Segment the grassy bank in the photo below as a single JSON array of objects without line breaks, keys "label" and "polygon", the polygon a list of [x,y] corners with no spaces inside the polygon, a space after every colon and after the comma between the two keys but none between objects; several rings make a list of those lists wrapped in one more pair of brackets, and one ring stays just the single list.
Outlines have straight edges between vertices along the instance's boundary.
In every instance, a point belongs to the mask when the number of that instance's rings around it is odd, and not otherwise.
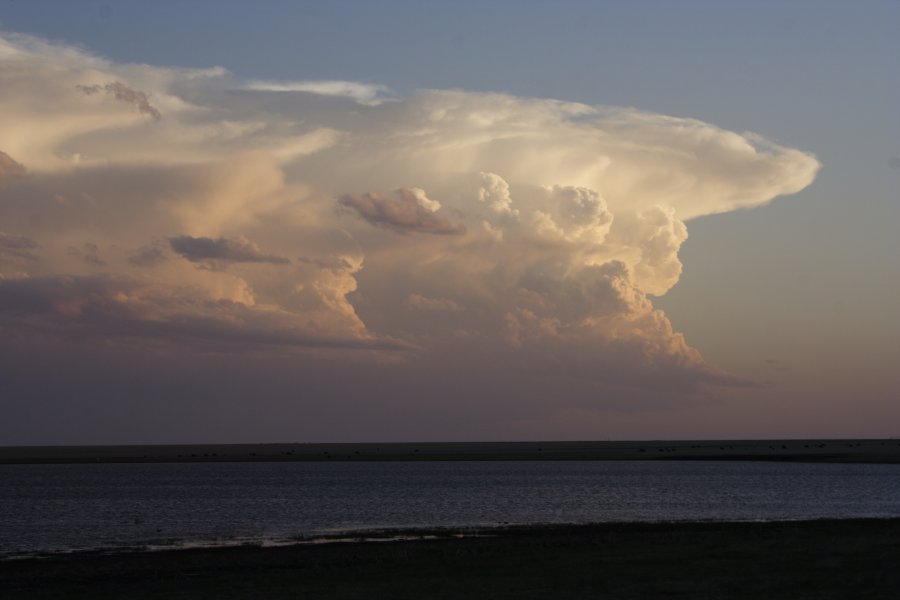
[{"label": "grassy bank", "polygon": [[408,599],[441,598],[692,598],[897,598],[900,580],[900,520],[837,520],[771,523],[618,524],[520,527],[486,531],[489,537],[445,537],[414,541],[339,543],[271,548],[245,547],[108,555],[74,555],[52,558],[0,562],[0,588],[3,599],[34,598],[387,598]]}]

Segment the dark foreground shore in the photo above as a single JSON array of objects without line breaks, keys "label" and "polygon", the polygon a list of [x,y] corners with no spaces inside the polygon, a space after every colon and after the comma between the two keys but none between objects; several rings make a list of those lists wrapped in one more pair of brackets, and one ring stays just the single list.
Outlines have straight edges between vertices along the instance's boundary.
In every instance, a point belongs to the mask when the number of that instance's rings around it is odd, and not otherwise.
[{"label": "dark foreground shore", "polygon": [[442,461],[507,460],[741,460],[831,462],[900,463],[900,439],[769,439],[765,440],[656,440],[632,441],[459,442],[235,444],[209,445],[37,446],[0,447],[0,464],[29,464],[209,462],[336,461]]},{"label": "dark foreground shore", "polygon": [[792,599],[863,598],[896,598],[900,585],[900,519],[752,523],[609,524],[429,532],[439,537],[412,541],[347,542],[268,548],[250,546],[111,555],[85,554],[0,562],[0,588],[3,599],[80,598],[254,598],[371,599],[484,598],[501,599],[554,598],[691,598],[788,598]]}]

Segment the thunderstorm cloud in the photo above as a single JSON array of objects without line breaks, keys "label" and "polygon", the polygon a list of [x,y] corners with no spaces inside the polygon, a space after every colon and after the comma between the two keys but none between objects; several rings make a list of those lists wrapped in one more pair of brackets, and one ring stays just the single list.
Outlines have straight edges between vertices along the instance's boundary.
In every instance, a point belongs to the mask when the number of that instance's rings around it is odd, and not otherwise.
[{"label": "thunderstorm cloud", "polygon": [[[475,390],[543,390],[541,402],[601,403],[621,390],[658,398],[660,389],[696,392],[720,386],[744,385],[692,348],[651,300],[675,286],[683,269],[678,253],[693,218],[763,205],[809,186],[820,168],[815,156],[750,134],[733,133],[703,122],[620,108],[491,93],[431,90],[391,99],[383,86],[335,81],[270,82],[241,80],[222,69],[186,69],[120,64],[28,36],[0,37],[0,331],[9,339],[50,346],[69,338],[138,352],[223,352],[245,356],[299,356],[331,366],[312,371],[305,384],[319,389],[348,380],[338,369],[348,356],[385,389],[377,399],[370,384],[351,391],[373,403],[412,389],[453,402]],[[482,405],[499,398],[486,392]]]}]

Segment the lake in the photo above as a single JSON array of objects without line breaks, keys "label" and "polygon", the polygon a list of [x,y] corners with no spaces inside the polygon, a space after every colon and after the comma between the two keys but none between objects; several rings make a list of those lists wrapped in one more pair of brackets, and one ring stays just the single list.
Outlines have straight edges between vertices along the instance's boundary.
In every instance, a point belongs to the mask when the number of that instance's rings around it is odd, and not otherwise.
[{"label": "lake", "polygon": [[486,526],[504,524],[696,520],[781,520],[829,518],[900,517],[900,465],[691,461],[530,461],[486,462],[307,462],[42,465],[0,465],[0,556],[9,557],[37,552],[284,541],[299,536],[372,529],[442,526]]}]

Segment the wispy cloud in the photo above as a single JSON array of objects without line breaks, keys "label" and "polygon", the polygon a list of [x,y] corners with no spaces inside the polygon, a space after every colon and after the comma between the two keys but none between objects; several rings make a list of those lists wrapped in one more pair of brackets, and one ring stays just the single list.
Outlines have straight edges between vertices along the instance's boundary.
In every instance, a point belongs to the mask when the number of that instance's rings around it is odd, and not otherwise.
[{"label": "wispy cloud", "polygon": [[0,231],[0,256],[10,257],[29,260],[36,260],[36,256],[33,251],[39,247],[39,244],[26,236],[9,234]]},{"label": "wispy cloud", "polygon": [[464,308],[457,303],[449,299],[437,298],[430,298],[414,293],[408,296],[406,300],[406,305],[412,309],[426,311],[449,312],[462,312]]},{"label": "wispy cloud", "polygon": [[279,92],[299,92],[319,95],[350,98],[361,104],[373,106],[394,98],[390,89],[385,86],[349,81],[332,80],[328,81],[276,81],[257,80],[246,83],[246,89],[258,91]]},{"label": "wispy cloud", "polygon": [[155,120],[160,120],[162,116],[159,110],[152,105],[147,94],[130,88],[121,82],[116,81],[102,85],[98,84],[90,85],[77,85],[76,87],[87,95],[93,95],[102,92],[112,96],[117,100],[135,106],[140,112],[149,116]]}]

